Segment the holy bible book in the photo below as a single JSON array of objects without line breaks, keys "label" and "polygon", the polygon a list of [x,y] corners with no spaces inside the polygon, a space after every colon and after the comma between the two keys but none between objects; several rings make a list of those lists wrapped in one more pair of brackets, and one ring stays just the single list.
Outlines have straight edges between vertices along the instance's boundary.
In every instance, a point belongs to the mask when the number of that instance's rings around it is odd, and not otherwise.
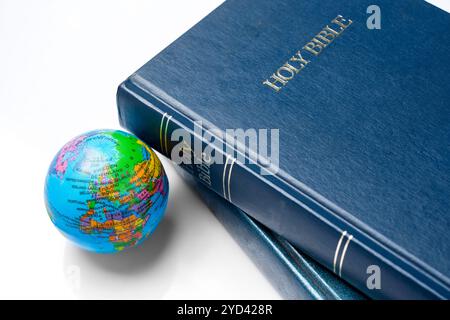
[{"label": "holy bible book", "polygon": [[375,9],[371,1],[229,0],[222,5],[129,77],[118,89],[117,101],[121,125],[182,166],[206,186],[330,270],[372,298],[411,299],[450,299],[450,129],[450,15],[426,2],[410,0],[395,1],[379,0]]}]

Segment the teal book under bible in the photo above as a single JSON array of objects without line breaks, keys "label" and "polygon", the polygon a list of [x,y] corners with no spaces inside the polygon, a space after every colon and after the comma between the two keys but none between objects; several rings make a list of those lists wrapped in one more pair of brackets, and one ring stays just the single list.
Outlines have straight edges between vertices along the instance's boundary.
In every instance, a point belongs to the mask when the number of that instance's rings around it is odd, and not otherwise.
[{"label": "teal book under bible", "polygon": [[[370,297],[378,299],[450,299],[450,61],[450,15],[426,2],[413,0],[392,1],[379,0],[374,8],[372,1],[228,0],[133,74],[119,86],[117,97],[120,124],[154,148],[178,163],[206,186],[325,267]],[[229,138],[238,132],[246,132],[243,140]],[[252,143],[252,131],[258,137],[257,144]]]},{"label": "teal book under bible", "polygon": [[335,275],[296,249],[287,241],[258,223],[244,212],[210,190],[200,182],[195,180],[192,175],[181,169],[177,168],[178,173],[193,187],[215,216],[255,264],[284,299],[321,300],[363,300],[367,298]]}]

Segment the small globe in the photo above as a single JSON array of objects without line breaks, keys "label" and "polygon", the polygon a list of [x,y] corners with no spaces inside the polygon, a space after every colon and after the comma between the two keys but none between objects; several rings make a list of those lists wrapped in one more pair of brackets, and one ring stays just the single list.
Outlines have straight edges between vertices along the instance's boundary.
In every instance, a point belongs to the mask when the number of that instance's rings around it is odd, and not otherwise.
[{"label": "small globe", "polygon": [[167,204],[169,187],[168,180],[162,165],[156,154],[144,143],[131,134],[114,130],[97,130],[79,136],[67,143],[57,154],[51,164],[47,174],[45,185],[45,200],[48,213],[53,223],[66,237],[86,250],[101,253],[114,253],[141,244],[155,229],[162,218]]}]

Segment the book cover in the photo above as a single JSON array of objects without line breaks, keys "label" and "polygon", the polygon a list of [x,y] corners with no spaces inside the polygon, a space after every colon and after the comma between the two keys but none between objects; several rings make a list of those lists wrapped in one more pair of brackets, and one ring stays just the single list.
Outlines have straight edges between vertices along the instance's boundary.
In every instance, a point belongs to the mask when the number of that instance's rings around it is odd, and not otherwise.
[{"label": "book cover", "polygon": [[[450,15],[422,1],[378,1],[381,29],[369,29],[369,1],[309,1],[229,0],[217,9],[128,78],[118,89],[119,118],[123,126],[168,157],[179,154],[181,140],[185,149],[204,150],[196,153],[195,163],[183,165],[207,186],[372,298],[417,299],[450,298],[450,216],[447,211],[450,206],[450,110],[448,106],[450,94],[450,33]],[[280,150],[276,170],[265,171],[269,157],[253,157],[258,151],[254,146],[228,140],[228,129],[270,130],[278,144],[270,152]],[[180,127],[192,137],[192,144],[180,138]],[[224,161],[210,161],[208,147]]]},{"label": "book cover", "polygon": [[284,299],[321,300],[361,300],[368,298],[344,282],[335,275],[296,249],[287,241],[260,224],[241,210],[210,190],[183,169],[176,167],[178,173],[193,187],[215,216],[224,226],[230,234]]}]

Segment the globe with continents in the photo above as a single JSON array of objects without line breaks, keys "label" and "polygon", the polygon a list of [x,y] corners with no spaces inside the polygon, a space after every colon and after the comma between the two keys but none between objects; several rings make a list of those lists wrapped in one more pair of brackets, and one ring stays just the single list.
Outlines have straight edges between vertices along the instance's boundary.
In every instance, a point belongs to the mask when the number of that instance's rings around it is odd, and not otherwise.
[{"label": "globe with continents", "polygon": [[161,163],[156,154],[143,142],[131,134],[115,130],[97,130],[78,136],[66,144],[57,154],[51,164],[47,174],[45,185],[45,196],[47,211],[53,223],[66,237],[85,249],[100,253],[114,253],[141,244],[155,229],[162,218],[167,204],[169,187],[168,180]]}]

